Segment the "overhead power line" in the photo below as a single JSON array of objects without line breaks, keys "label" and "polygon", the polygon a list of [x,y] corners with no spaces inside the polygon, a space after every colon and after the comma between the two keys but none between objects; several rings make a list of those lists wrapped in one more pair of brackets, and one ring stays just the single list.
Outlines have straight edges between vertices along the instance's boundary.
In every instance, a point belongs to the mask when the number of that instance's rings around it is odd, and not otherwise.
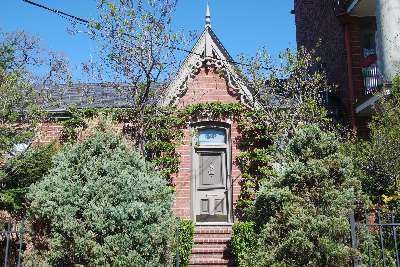
[{"label": "overhead power line", "polygon": [[77,22],[84,24],[88,24],[89,22],[89,21],[78,17],[64,12],[56,9],[50,8],[40,4],[33,2],[29,0],[22,0],[22,1],[37,7],[41,8],[59,15],[64,18],[69,18],[74,20]]},{"label": "overhead power line", "polygon": [[[22,0],[22,1],[34,6],[41,8],[50,12],[54,13],[63,18],[72,22],[76,22],[84,25],[88,25],[89,24],[89,20],[84,19],[67,13],[63,11],[45,6],[41,4],[28,0]],[[155,43],[158,45],[163,46],[167,48],[172,49],[179,51],[185,52],[189,54],[194,54],[198,56],[204,56],[200,54],[193,52],[193,51],[182,48],[164,44],[159,43]],[[251,66],[249,64],[239,63],[241,62],[236,62],[231,60],[227,60],[219,59],[215,57],[214,59],[215,59],[227,62],[238,65],[249,66]],[[135,38],[135,36],[133,36],[127,33],[123,33],[123,35],[124,35],[131,38]]]}]

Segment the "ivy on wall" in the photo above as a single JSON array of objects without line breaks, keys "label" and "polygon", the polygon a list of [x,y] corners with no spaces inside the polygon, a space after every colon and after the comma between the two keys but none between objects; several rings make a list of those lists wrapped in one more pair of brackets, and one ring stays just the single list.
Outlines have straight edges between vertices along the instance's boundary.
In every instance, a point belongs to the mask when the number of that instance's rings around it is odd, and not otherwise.
[{"label": "ivy on wall", "polygon": [[230,103],[212,102],[192,104],[180,109],[174,106],[162,107],[149,106],[141,110],[131,109],[89,109],[71,110],[71,117],[63,122],[64,127],[62,136],[63,142],[76,142],[80,132],[85,130],[88,126],[88,121],[101,114],[109,114],[115,122],[122,123],[122,134],[134,143],[143,156],[154,164],[166,180],[172,185],[172,178],[174,174],[178,173],[180,164],[180,156],[176,149],[182,144],[184,136],[183,130],[191,123],[203,121],[225,121],[229,119],[238,123],[239,137],[235,141],[242,152],[234,161],[240,168],[242,172],[239,183],[241,188],[236,210],[236,215],[243,220],[243,210],[252,205],[259,184],[264,179],[275,175],[273,164],[277,134],[276,123],[265,123],[270,121],[267,114],[260,110],[250,110],[239,103]]},{"label": "ivy on wall", "polygon": [[265,112],[261,110],[252,110],[244,113],[238,122],[238,126],[240,137],[238,141],[238,145],[241,151],[235,162],[241,167],[242,175],[240,182],[241,189],[236,209],[236,215],[239,219],[245,220],[243,211],[252,205],[255,199],[255,195],[262,180],[275,176],[275,172],[273,166],[274,159],[276,152],[276,142],[279,136],[277,126]]}]

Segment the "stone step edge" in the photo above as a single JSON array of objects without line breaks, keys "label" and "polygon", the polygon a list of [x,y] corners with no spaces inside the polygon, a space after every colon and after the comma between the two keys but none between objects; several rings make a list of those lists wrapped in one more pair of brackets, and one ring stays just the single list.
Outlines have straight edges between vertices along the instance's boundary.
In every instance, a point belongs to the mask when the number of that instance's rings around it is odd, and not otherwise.
[{"label": "stone step edge", "polygon": [[225,244],[229,242],[230,240],[230,238],[223,238],[217,237],[219,238],[214,238],[210,237],[210,238],[203,237],[199,238],[200,237],[195,237],[193,241],[194,244],[207,243],[212,243]]},{"label": "stone step edge", "polygon": [[191,258],[189,262],[189,265],[193,264],[204,265],[222,264],[229,264],[229,260],[216,258]]},{"label": "stone step edge", "polygon": [[230,234],[232,233],[232,229],[230,228],[217,228],[199,227],[201,228],[196,227],[195,232],[195,234]]},{"label": "stone step edge", "polygon": [[221,246],[217,247],[193,247],[191,255],[192,254],[200,254],[217,253],[223,253],[228,250],[228,248],[224,246]]}]

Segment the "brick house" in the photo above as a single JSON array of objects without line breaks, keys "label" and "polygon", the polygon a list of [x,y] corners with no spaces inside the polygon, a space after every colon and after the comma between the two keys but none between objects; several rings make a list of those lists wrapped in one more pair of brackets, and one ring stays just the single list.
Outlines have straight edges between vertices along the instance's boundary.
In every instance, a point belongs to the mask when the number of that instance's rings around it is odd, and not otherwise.
[{"label": "brick house", "polygon": [[[229,262],[226,256],[227,243],[230,238],[231,226],[235,220],[233,212],[240,190],[239,179],[241,175],[239,167],[234,164],[234,160],[240,151],[234,141],[238,135],[237,122],[227,119],[223,121],[204,120],[198,121],[192,121],[184,131],[184,137],[183,144],[177,149],[181,161],[179,171],[172,179],[176,189],[174,207],[177,217],[189,219],[196,223],[196,233],[191,261],[191,266],[228,266]],[[239,78],[238,70],[229,54],[211,28],[211,21],[210,12],[207,5],[205,29],[186,58],[168,87],[162,105],[174,104],[179,107],[183,108],[189,104],[214,102],[231,103],[241,103],[247,105],[255,101],[251,92]],[[122,108],[130,106],[129,96],[110,88],[94,84],[86,85],[84,90],[80,84],[67,88],[65,93],[55,96],[63,101],[81,108],[89,106],[93,107]],[[60,138],[62,127],[58,122],[42,123],[36,142],[40,144],[50,143]],[[51,110],[55,117],[64,117],[65,109]],[[194,130],[198,133],[195,137],[191,134]]]},{"label": "brick house", "polygon": [[396,0],[294,0],[294,10],[296,25],[296,36],[298,45],[313,49],[320,40],[320,45],[317,49],[317,53],[321,58],[321,66],[326,72],[330,82],[338,85],[338,91],[334,94],[328,96],[328,105],[332,106],[337,118],[346,122],[361,135],[367,135],[366,125],[371,115],[371,108],[380,97],[377,93],[382,92],[382,88],[387,88],[400,66],[400,2]]}]

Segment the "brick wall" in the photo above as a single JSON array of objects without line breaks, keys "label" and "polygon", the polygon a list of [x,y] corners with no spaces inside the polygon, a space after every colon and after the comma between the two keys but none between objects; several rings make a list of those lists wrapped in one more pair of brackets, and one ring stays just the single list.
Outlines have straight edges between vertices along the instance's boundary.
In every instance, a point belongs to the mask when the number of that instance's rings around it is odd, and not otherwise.
[{"label": "brick wall", "polygon": [[341,11],[338,7],[336,0],[294,0],[295,10],[296,36],[298,47],[303,46],[309,49],[313,49],[320,41],[320,45],[316,50],[317,54],[321,59],[321,67],[325,70],[329,82],[338,86],[336,97],[339,103],[334,103],[340,110],[342,116],[350,114],[349,109],[341,110],[348,107],[349,96],[347,91],[347,69],[346,60],[345,37],[344,27],[337,16]]},{"label": "brick wall", "polygon": [[[239,102],[239,99],[227,84],[226,80],[212,69],[208,70],[202,69],[194,78],[189,80],[187,84],[187,91],[179,100],[178,106],[183,107],[189,104],[196,103],[216,102],[231,103]],[[192,160],[191,129],[189,125],[184,131],[185,133],[183,144],[176,150],[181,156],[181,160],[180,171],[174,178],[173,182],[176,186],[176,197],[174,206],[177,216],[184,218],[191,218],[192,214],[191,207],[192,169]],[[232,164],[231,172],[232,176],[233,201],[234,205],[237,201],[240,190],[239,182],[240,174],[239,168],[234,164]],[[240,151],[237,147],[235,141],[238,136],[237,126],[235,122],[224,121],[231,125],[230,133],[231,137],[231,141],[232,162],[234,162],[236,157]]]},{"label": "brick wall", "polygon": [[38,133],[33,142],[34,145],[45,145],[50,144],[53,142],[59,141],[62,133],[62,129],[63,127],[60,123],[52,122],[44,122],[46,123],[41,123],[39,126]]},{"label": "brick wall", "polygon": [[322,64],[327,73],[328,78],[331,82],[341,86],[343,88],[346,83],[346,79],[345,75],[346,71],[346,56],[344,38],[344,28],[343,26],[337,17],[339,11],[336,5],[336,0],[295,0],[295,11],[296,37],[298,46],[304,46],[310,49],[315,48],[316,44],[321,40],[321,45],[317,50],[318,55],[321,57]]}]

